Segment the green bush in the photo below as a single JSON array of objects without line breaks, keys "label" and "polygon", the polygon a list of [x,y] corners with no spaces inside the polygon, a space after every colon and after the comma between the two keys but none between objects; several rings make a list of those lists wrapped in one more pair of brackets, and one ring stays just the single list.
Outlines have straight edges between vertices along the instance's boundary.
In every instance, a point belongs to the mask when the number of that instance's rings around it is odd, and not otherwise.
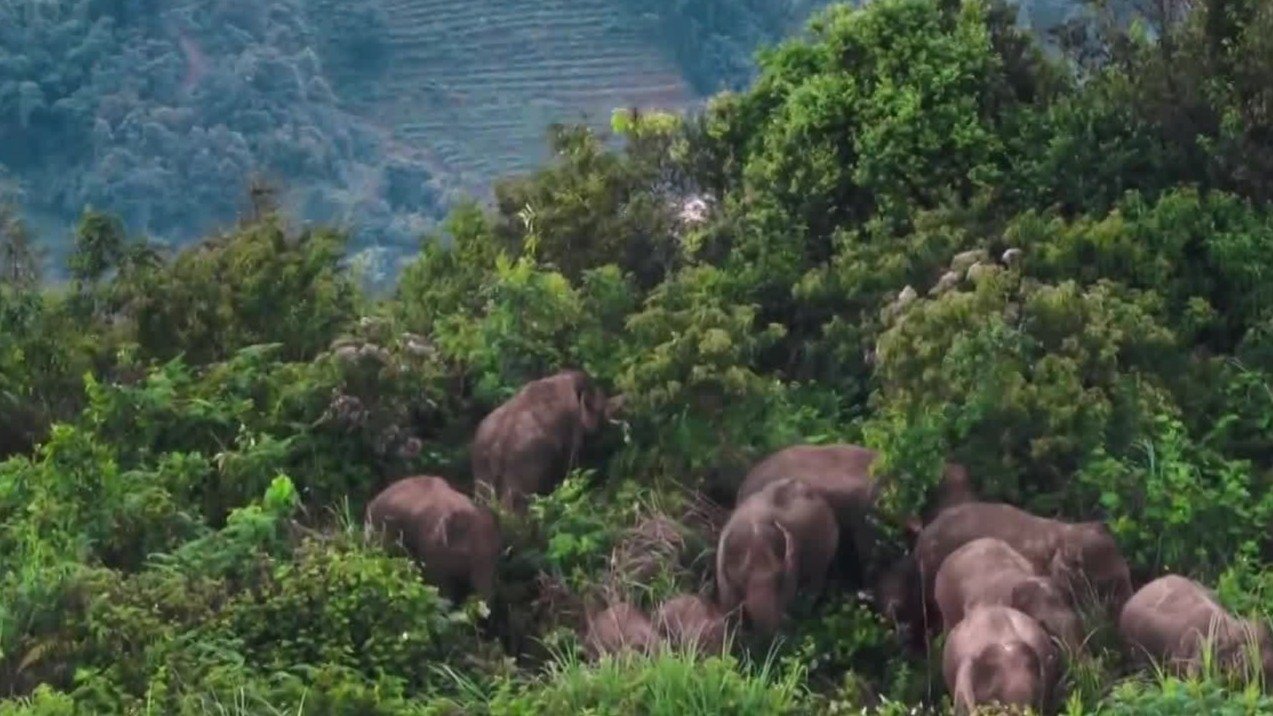
[{"label": "green bush", "polygon": [[255,668],[267,671],[289,671],[303,665],[327,664],[353,669],[369,678],[389,675],[416,689],[430,680],[430,668],[452,660],[476,657],[473,615],[452,609],[433,587],[424,584],[412,563],[365,548],[347,538],[306,540],[298,546],[294,560],[276,565],[264,583],[251,593],[238,596],[227,603],[211,632],[235,640]]}]

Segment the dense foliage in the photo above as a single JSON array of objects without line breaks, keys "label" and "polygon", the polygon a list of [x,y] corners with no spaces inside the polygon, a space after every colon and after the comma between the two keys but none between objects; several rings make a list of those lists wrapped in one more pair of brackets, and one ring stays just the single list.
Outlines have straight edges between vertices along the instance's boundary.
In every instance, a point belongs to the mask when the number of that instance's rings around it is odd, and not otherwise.
[{"label": "dense foliage", "polygon": [[[1071,519],[1107,519],[1139,577],[1177,570],[1213,585],[1235,611],[1267,613],[1273,581],[1273,297],[1265,290],[1273,263],[1273,164],[1269,160],[1273,8],[1258,0],[1199,4],[1151,41],[1135,31],[1101,37],[1104,54],[1066,65],[1040,56],[1003,7],[979,1],[878,0],[861,9],[836,5],[812,20],[807,35],[768,49],[751,88],[717,97],[700,117],[617,113],[618,149],[582,128],[555,132],[551,165],[500,185],[494,206],[459,205],[425,242],[389,296],[371,298],[341,260],[348,237],[334,229],[295,226],[261,193],[239,223],[171,257],[106,215],[83,215],[63,288],[38,283],[20,221],[0,213],[0,640],[0,714],[145,713],[531,714],[536,713],[899,713],[944,699],[939,672],[901,652],[888,624],[851,593],[800,606],[787,635],[771,650],[740,637],[732,655],[701,660],[678,653],[587,663],[574,636],[586,604],[616,592],[647,606],[710,577],[714,528],[748,464],[784,444],[854,440],[883,451],[886,513],[899,517],[924,504],[944,456],[967,463],[982,494]],[[491,603],[452,604],[420,580],[407,561],[365,540],[360,522],[367,499],[398,476],[436,473],[468,488],[468,444],[477,421],[526,381],[567,365],[582,366],[625,400],[625,426],[609,431],[569,479],[519,517],[504,514],[500,585]],[[1257,688],[1210,676],[1187,682],[1131,672],[1113,640],[1095,639],[1067,676],[1069,713],[1263,713],[1273,705]],[[224,202],[229,182],[203,185]]]}]

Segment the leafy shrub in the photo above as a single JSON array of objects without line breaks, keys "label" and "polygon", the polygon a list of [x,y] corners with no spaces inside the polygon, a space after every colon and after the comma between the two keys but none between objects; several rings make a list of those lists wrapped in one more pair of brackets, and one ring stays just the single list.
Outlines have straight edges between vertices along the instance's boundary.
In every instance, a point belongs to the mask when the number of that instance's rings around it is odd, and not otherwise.
[{"label": "leafy shrub", "polygon": [[942,436],[980,476],[986,497],[1019,501],[1045,512],[1066,500],[1070,474],[1100,445],[1119,452],[1136,434],[1157,399],[1164,400],[1157,375],[1167,371],[1176,352],[1176,337],[1159,323],[1152,296],[1128,294],[1108,282],[1085,290],[1070,282],[1052,286],[1023,281],[1013,271],[984,274],[971,290],[950,292],[914,303],[881,338],[877,347],[879,392],[875,398],[879,413],[911,416],[926,412],[939,421]]},{"label": "leafy shrub", "polygon": [[264,584],[252,593],[230,600],[213,630],[238,641],[254,666],[269,671],[284,671],[308,664],[330,664],[354,669],[368,677],[391,676],[414,688],[429,681],[429,668],[474,650],[472,615],[452,610],[434,587],[424,584],[410,561],[388,557],[340,537],[329,540],[310,539],[299,544],[294,561],[278,564]]},{"label": "leafy shrub", "polygon": [[1112,528],[1126,556],[1137,564],[1158,572],[1214,574],[1236,555],[1258,549],[1267,539],[1267,526],[1273,518],[1273,501],[1265,481],[1257,478],[1250,465],[1228,460],[1190,444],[1180,420],[1162,414],[1156,418],[1139,456],[1132,455],[1119,461],[1099,452],[1077,476],[1076,494],[1096,496],[1110,518]]},{"label": "leafy shrub", "polygon": [[202,364],[226,357],[231,352],[249,345],[279,343],[284,357],[293,360],[310,358],[324,348],[353,317],[357,292],[349,277],[339,267],[347,237],[327,229],[293,231],[276,215],[265,215],[224,235],[180,252],[172,264],[137,274],[129,284],[121,288],[128,311],[136,323],[139,342],[145,354],[165,360],[180,354],[193,364]]}]

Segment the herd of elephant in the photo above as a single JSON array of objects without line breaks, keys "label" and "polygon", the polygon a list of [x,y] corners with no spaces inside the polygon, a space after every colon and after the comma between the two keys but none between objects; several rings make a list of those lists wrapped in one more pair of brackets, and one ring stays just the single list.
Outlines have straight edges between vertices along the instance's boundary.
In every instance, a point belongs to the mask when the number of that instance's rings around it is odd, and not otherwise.
[{"label": "herd of elephant", "polygon": [[[871,565],[877,541],[877,485],[870,472],[877,453],[861,446],[843,445],[793,445],[767,456],[748,471],[716,544],[715,599],[687,593],[664,602],[652,615],[624,601],[588,615],[583,642],[591,655],[652,648],[663,641],[710,652],[725,648],[728,623],[764,636],[775,634],[798,595],[822,598],[829,578],[850,578],[868,586],[875,607],[909,636],[908,647],[924,651],[943,632],[942,675],[960,714],[985,704],[1029,706],[1046,711],[1056,707],[1065,654],[1084,650],[1089,627],[1082,615],[1109,615],[1132,658],[1188,675],[1200,669],[1209,649],[1213,665],[1261,674],[1273,685],[1273,634],[1265,622],[1238,618],[1224,608],[1209,588],[1180,575],[1164,575],[1134,589],[1129,568],[1111,531],[1101,522],[1069,523],[1037,516],[1009,504],[980,501],[966,467],[947,462],[931,509],[905,522],[910,551],[880,569]],[[584,443],[621,410],[622,396],[608,397],[586,373],[572,369],[528,383],[480,422],[471,448],[474,486],[491,491],[506,509],[522,510],[529,495],[549,492],[572,467]],[[454,600],[474,593],[491,598],[502,541],[495,515],[436,476],[399,479],[368,503],[366,526],[401,544],[421,565],[425,578]]]}]

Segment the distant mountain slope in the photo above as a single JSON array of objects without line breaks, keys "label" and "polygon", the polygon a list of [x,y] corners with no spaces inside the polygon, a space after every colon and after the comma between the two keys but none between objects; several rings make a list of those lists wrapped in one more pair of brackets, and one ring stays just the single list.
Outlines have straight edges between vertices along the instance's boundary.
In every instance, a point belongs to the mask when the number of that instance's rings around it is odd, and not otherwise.
[{"label": "distant mountain slope", "polygon": [[551,122],[584,118],[604,123],[615,106],[683,107],[695,97],[678,68],[658,46],[621,17],[613,0],[538,0],[532,3],[515,3],[504,0],[382,0],[389,20],[386,68],[372,87],[352,102],[368,118],[391,128],[395,137],[429,149],[450,176],[468,189],[481,188],[500,173],[528,169],[543,158],[545,129]]}]

